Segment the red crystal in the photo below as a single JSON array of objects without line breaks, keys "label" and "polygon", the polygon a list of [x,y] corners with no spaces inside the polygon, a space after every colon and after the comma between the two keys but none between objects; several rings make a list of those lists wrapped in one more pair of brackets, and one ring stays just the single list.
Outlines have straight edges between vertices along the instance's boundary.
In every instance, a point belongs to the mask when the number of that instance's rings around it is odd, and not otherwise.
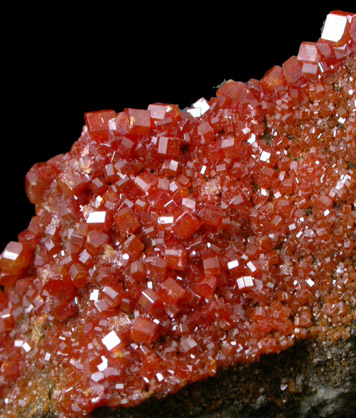
[{"label": "red crystal", "polygon": [[180,215],[179,215],[174,224],[172,228],[175,233],[178,237],[182,239],[186,239],[192,235],[193,235],[196,230],[200,227],[200,222],[198,218],[193,214],[189,212],[184,212]]},{"label": "red crystal", "polygon": [[[143,109],[88,111],[80,138],[67,153],[34,165],[25,176],[25,190],[36,211],[27,228],[8,244],[0,256],[0,415],[11,418],[56,412],[59,417],[86,417],[96,406],[135,406],[151,396],[173,393],[186,384],[214,375],[219,368],[258,360],[262,354],[279,352],[292,346],[296,340],[315,337],[331,340],[349,337],[349,325],[356,317],[355,227],[356,223],[356,15],[336,10],[327,16],[318,42],[303,42],[295,55],[268,70],[261,80],[253,79],[245,83],[228,80],[209,101],[203,98],[181,112],[176,104],[154,103]],[[46,399],[51,387],[51,400]]]},{"label": "red crystal", "polygon": [[0,257],[0,267],[1,271],[8,274],[15,275],[20,274],[25,271],[31,262],[32,254],[29,248],[24,244],[20,242],[15,242],[11,241],[5,248]]},{"label": "red crystal", "polygon": [[157,310],[161,309],[163,305],[162,301],[153,290],[148,288],[149,289],[143,290],[141,295],[138,301],[138,302],[145,310],[146,311],[152,314],[154,314],[156,310]]},{"label": "red crystal", "polygon": [[158,325],[149,319],[142,317],[137,317],[133,323],[131,330],[131,339],[137,343],[150,344],[155,338],[156,331]]},{"label": "red crystal", "polygon": [[184,288],[180,285],[173,278],[169,278],[162,283],[157,292],[157,294],[164,304],[169,306],[173,306],[177,305],[179,301],[183,298],[186,292]]},{"label": "red crystal", "polygon": [[194,287],[194,291],[200,296],[206,298],[212,298],[215,292],[215,291],[217,284],[217,278],[214,276],[206,276],[208,277],[204,277],[195,283]]},{"label": "red crystal", "polygon": [[134,109],[127,109],[127,111],[130,123],[130,130],[129,132],[131,136],[135,137],[147,135],[150,133],[150,128],[151,124],[150,119],[150,113],[148,110]]},{"label": "red crystal", "polygon": [[165,250],[164,254],[166,258],[168,267],[174,270],[184,270],[186,265],[187,259],[187,253],[184,247],[180,246],[175,246],[177,247],[167,247]]},{"label": "red crystal", "polygon": [[135,232],[140,226],[138,219],[133,210],[128,207],[127,207],[118,211],[114,216],[115,223],[117,227],[122,234],[126,234]]},{"label": "red crystal", "polygon": [[99,111],[89,112],[85,114],[85,121],[91,136],[94,139],[103,142],[108,139],[109,131],[109,121],[113,119],[116,115],[115,111],[111,110],[105,110]]}]

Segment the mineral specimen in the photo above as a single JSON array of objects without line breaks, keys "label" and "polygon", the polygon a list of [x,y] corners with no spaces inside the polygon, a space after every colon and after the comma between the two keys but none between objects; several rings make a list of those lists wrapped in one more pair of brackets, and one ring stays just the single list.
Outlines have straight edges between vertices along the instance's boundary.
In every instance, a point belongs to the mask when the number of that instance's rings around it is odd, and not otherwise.
[{"label": "mineral specimen", "polygon": [[302,42],[298,53],[279,66],[275,66],[261,79],[245,83],[228,80],[209,101],[202,98],[182,112],[177,105],[154,103],[144,109],[105,110],[86,113],[82,134],[69,152],[33,166],[26,176],[26,194],[37,210],[27,229],[6,246],[0,257],[0,370],[1,416],[9,418],[50,413],[59,417],[84,417],[100,405],[113,408],[134,406],[153,396],[162,397],[176,392],[186,384],[216,375],[217,370],[243,362],[255,362],[264,354],[282,352],[299,340],[315,338],[334,341],[349,338],[351,322],[356,319],[356,82],[356,15],[335,10],[328,15],[318,42]]}]

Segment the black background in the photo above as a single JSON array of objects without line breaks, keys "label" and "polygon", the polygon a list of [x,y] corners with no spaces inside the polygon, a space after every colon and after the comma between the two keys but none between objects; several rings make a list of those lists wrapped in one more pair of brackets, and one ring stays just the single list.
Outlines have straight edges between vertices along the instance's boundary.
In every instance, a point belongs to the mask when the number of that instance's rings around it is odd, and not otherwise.
[{"label": "black background", "polygon": [[[177,104],[183,109],[202,97],[209,99],[215,95],[217,85],[226,80],[246,81],[252,78],[260,78],[275,64],[280,65],[292,55],[297,55],[301,41],[316,41],[320,36],[322,26],[327,14],[334,9],[324,5],[312,10],[312,2],[283,2],[279,7],[274,1],[259,7],[254,1],[250,4],[221,2],[203,3],[191,3],[135,4],[96,2],[75,3],[76,9],[71,6],[22,6],[3,15],[2,44],[2,89],[0,189],[0,252],[9,240],[16,240],[19,232],[26,228],[34,212],[34,208],[27,200],[24,190],[24,176],[34,163],[46,160],[60,153],[67,152],[80,134],[84,122],[83,113],[94,110],[113,109],[118,112],[127,107],[146,109],[149,103],[159,102]],[[350,2],[338,2],[338,10],[352,11]]]}]

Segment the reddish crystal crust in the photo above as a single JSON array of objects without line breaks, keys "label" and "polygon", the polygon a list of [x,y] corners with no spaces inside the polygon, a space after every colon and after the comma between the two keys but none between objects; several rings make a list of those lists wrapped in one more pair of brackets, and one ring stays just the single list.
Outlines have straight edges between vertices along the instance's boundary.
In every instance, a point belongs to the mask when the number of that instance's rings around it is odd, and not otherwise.
[{"label": "reddish crystal crust", "polygon": [[[33,416],[41,399],[41,414],[51,407],[66,417],[84,416],[97,406],[134,406],[152,395],[174,393],[183,385],[215,374],[218,367],[258,360],[263,353],[277,353],[293,345],[295,340],[319,336],[333,340],[350,336],[348,325],[356,316],[355,228],[356,220],[356,15],[335,10],[327,16],[319,41],[302,43],[298,52],[280,66],[274,66],[260,81],[226,82],[211,100],[199,99],[191,108],[181,112],[176,105],[150,104],[147,110],[133,109],[87,112],[81,136],[68,153],[35,165],[26,176],[26,193],[37,210],[27,229],[5,248],[0,258],[0,346],[0,369],[1,417]],[[42,395],[52,389],[51,405]]]}]

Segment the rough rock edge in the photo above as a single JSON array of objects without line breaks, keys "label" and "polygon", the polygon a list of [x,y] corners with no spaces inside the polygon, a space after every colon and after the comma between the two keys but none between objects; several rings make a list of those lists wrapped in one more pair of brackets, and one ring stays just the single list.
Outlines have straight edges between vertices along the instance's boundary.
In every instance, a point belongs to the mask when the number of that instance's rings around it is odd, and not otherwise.
[{"label": "rough rock edge", "polygon": [[[214,377],[184,387],[176,394],[160,399],[152,398],[134,408],[123,408],[119,409],[101,408],[94,411],[91,418],[155,418],[160,415],[169,418],[184,418],[188,417],[209,418],[297,418],[301,417],[316,418],[352,418],[356,409],[356,321],[351,326],[351,337],[347,340],[340,340],[336,342],[330,342],[319,340],[309,340],[299,341],[290,349],[278,354],[263,356],[259,362],[248,364],[240,364],[233,368],[220,372]],[[56,418],[55,412],[43,415],[37,414],[32,418]]]}]

